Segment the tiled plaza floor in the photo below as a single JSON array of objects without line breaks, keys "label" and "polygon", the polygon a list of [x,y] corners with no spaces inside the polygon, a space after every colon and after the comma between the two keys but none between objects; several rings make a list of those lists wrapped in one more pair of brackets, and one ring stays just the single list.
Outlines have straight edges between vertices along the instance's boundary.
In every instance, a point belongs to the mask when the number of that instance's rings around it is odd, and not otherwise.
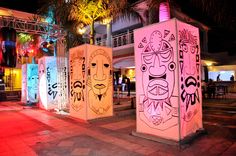
[{"label": "tiled plaza floor", "polygon": [[236,116],[234,106],[234,101],[228,102],[229,109],[222,110],[219,108],[225,106],[225,103],[215,103],[219,100],[214,101],[208,100],[204,106],[203,115],[204,128],[206,129],[207,133],[181,148],[178,146],[169,145],[148,140],[133,136],[131,133],[135,128],[136,124],[135,119],[135,115],[117,116],[101,120],[97,120],[90,123],[84,123],[65,115],[60,115],[35,108],[26,108],[19,104],[19,102],[0,102],[0,156],[32,156],[36,155],[45,156],[74,156],[78,155],[105,156],[139,156],[146,155],[155,156],[164,155],[162,156],[171,155],[190,156],[219,155],[232,156],[236,155]]}]

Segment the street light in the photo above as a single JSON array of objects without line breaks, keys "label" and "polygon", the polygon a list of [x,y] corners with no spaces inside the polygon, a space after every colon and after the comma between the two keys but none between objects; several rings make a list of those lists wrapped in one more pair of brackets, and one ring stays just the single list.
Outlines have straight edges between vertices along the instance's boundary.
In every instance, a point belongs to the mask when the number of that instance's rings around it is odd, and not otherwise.
[{"label": "street light", "polygon": [[84,23],[83,25],[82,23],[78,25],[77,28],[77,34],[78,32],[81,36],[82,35],[86,32],[86,28],[84,27]]}]

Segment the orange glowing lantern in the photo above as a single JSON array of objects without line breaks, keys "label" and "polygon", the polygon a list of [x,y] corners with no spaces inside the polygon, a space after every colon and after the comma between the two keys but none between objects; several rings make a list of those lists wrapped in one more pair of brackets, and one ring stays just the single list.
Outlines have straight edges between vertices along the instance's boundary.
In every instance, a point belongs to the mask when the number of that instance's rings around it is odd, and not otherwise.
[{"label": "orange glowing lantern", "polygon": [[85,44],[80,46],[76,47],[70,49],[70,71],[70,115],[77,118],[84,120],[96,119],[97,118],[112,116],[113,114],[113,95],[112,72],[112,49],[110,48],[104,47]]}]

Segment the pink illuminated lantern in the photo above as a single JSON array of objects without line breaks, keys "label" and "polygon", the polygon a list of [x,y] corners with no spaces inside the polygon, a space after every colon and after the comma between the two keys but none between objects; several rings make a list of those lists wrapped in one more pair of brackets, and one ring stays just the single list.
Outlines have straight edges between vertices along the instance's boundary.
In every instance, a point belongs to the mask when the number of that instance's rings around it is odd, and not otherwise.
[{"label": "pink illuminated lantern", "polygon": [[185,23],[181,22],[176,19],[165,21],[142,28],[134,30],[135,44],[136,88],[136,101],[137,107],[136,111],[137,125],[137,134],[146,134],[160,137],[169,140],[180,141],[186,137],[194,133],[198,130],[202,129],[202,111],[201,88],[200,53],[199,32],[197,28]]}]

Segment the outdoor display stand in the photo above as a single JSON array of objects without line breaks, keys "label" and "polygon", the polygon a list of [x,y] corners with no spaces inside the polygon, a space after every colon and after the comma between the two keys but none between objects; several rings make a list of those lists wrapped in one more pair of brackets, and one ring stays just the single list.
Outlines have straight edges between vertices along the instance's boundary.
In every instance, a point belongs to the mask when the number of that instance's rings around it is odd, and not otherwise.
[{"label": "outdoor display stand", "polygon": [[70,81],[70,115],[85,121],[98,118],[112,116],[113,114],[113,85],[112,80],[113,82],[112,73],[112,49],[110,48],[92,45],[85,44],[80,46],[76,47],[70,49],[69,53]]},{"label": "outdoor display stand", "polygon": [[178,142],[195,133],[203,128],[202,119],[201,77],[199,32],[198,28],[185,23],[181,22],[176,19],[172,19],[167,21],[155,24],[138,29],[134,31],[135,49],[136,81],[136,101],[137,107],[136,111],[137,125],[135,135],[143,135],[154,136],[158,138],[176,141]]},{"label": "outdoor display stand", "polygon": [[[68,83],[67,78],[67,74],[66,63],[64,63],[65,67],[60,66],[58,69],[57,60],[60,59],[60,63],[62,63],[62,59],[57,57],[51,56],[47,56],[39,59],[38,63],[39,69],[39,107],[48,110],[55,109],[59,109],[61,106],[62,99],[66,101],[68,89],[67,84]],[[66,61],[66,58],[64,58],[64,61]]]},{"label": "outdoor display stand", "polygon": [[38,101],[38,64],[23,64],[22,67],[22,87],[21,102],[25,104],[37,103]]}]

